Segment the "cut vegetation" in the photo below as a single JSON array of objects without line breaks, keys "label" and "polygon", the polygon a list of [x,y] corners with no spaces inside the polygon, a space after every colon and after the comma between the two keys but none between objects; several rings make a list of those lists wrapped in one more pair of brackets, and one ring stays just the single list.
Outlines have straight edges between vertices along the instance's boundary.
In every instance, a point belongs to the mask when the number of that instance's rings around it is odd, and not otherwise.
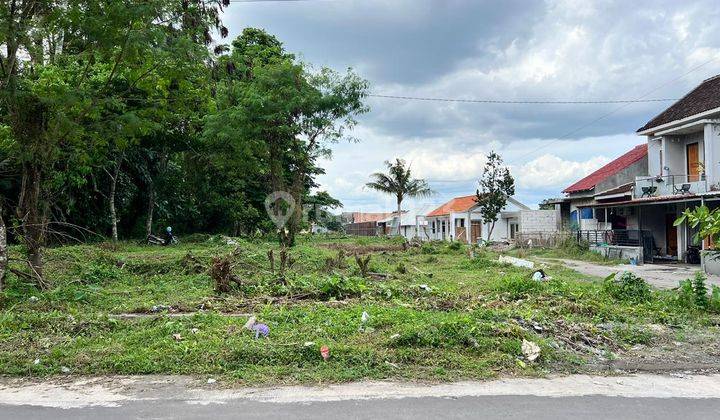
[{"label": "cut vegetation", "polygon": [[[610,367],[621,362],[630,369],[646,356],[670,370],[688,354],[699,368],[719,364],[718,333],[718,293],[700,298],[701,279],[691,280],[678,291],[652,291],[639,279],[627,275],[605,280],[593,279],[560,267],[545,268],[553,279],[541,282],[531,280],[532,270],[497,263],[498,255],[478,248],[471,252],[457,244],[428,243],[415,247],[390,239],[301,237],[299,245],[290,251],[279,248],[275,242],[214,237],[173,247],[150,247],[127,244],[70,246],[47,250],[46,274],[53,288],[42,292],[10,273],[0,300],[0,374],[40,376],[54,374],[176,374],[221,375],[236,381],[258,383],[311,383],[388,378],[444,380],[512,375],[535,376],[553,372],[571,372]],[[242,328],[251,313],[269,328],[269,339],[255,339],[255,333]],[[320,352],[325,345],[330,352],[326,362]]]}]

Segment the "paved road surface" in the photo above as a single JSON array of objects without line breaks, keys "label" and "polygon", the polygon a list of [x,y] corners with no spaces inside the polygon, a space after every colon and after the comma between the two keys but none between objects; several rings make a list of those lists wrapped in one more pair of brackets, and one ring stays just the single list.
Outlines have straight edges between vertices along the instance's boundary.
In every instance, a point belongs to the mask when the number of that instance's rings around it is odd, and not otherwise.
[{"label": "paved road surface", "polygon": [[234,388],[220,382],[208,384],[207,379],[178,376],[114,377],[64,377],[36,380],[0,378],[0,419],[110,419],[143,418],[172,419],[196,418],[221,419],[229,418],[370,419],[502,418],[571,419],[718,419],[720,411],[720,375],[640,375],[614,377],[578,375],[545,379],[507,379],[482,382],[463,382],[447,384],[425,385],[391,382],[367,382],[319,387]]},{"label": "paved road surface", "polygon": [[235,401],[226,404],[198,405],[188,405],[182,401],[174,400],[131,402],[119,408],[88,408],[66,409],[25,406],[0,406],[0,418],[21,420],[30,419],[124,419],[133,418],[176,419],[188,418],[201,419],[286,419],[437,419],[441,418],[460,419],[496,418],[519,419],[649,419],[656,420],[669,419],[716,420],[720,415],[720,399],[644,398],[632,398],[597,396],[570,397],[500,396],[484,396],[480,397],[441,398],[433,397],[383,400],[354,400],[306,403],[282,403]]},{"label": "paved road surface", "polygon": [[[682,264],[645,264],[641,266],[635,266],[626,264],[620,265],[602,265],[589,262],[574,260],[563,260],[543,259],[547,262],[559,262],[572,269],[581,273],[604,278],[611,274],[621,271],[630,271],[641,277],[654,286],[661,289],[668,289],[677,287],[679,282],[685,279],[692,278],[700,268],[699,266],[693,266]],[[720,276],[708,276],[708,283],[720,286]]]}]

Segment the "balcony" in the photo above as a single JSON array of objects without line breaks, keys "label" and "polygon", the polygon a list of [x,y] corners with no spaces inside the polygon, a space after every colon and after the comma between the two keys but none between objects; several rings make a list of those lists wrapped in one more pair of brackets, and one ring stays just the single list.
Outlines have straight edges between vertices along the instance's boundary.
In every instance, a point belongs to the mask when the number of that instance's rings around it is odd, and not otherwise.
[{"label": "balcony", "polygon": [[636,177],[633,195],[634,199],[656,197],[690,195],[700,194],[710,191],[710,187],[704,175],[665,175],[667,176],[641,177]]}]

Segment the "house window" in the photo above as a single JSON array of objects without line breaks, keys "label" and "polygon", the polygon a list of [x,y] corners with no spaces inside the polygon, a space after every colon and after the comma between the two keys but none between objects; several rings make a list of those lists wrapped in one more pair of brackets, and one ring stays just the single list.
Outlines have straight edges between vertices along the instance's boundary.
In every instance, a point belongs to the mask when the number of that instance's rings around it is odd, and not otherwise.
[{"label": "house window", "polygon": [[465,220],[463,219],[459,219],[459,227],[465,227],[465,222],[464,224]]},{"label": "house window", "polygon": [[663,153],[661,149],[659,152],[659,165],[660,171],[659,175],[662,176],[663,174]]},{"label": "house window", "polygon": [[431,226],[431,230],[432,234],[435,234],[436,232],[436,223],[437,222],[433,221]]},{"label": "house window", "polygon": [[580,215],[581,219],[586,220],[595,218],[593,216],[593,209],[591,208],[584,208],[580,209]]}]

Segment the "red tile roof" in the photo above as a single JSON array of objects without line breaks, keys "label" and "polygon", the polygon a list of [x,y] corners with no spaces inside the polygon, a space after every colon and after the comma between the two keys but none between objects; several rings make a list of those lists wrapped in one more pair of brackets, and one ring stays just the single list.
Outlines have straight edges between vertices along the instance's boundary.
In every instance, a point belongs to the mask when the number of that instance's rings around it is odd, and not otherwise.
[{"label": "red tile roof", "polygon": [[647,155],[647,144],[642,144],[637,146],[628,152],[585,177],[563,190],[564,193],[571,193],[585,191],[593,189],[599,183],[611,176],[630,166],[643,158]]},{"label": "red tile roof", "polygon": [[454,198],[431,212],[427,214],[427,217],[431,217],[448,215],[452,212],[456,213],[461,212],[465,212],[476,205],[476,194],[467,196],[459,197]]},{"label": "red tile roof", "polygon": [[707,79],[694,89],[636,131],[640,132],[643,131],[710,110],[720,107],[720,75]]}]

